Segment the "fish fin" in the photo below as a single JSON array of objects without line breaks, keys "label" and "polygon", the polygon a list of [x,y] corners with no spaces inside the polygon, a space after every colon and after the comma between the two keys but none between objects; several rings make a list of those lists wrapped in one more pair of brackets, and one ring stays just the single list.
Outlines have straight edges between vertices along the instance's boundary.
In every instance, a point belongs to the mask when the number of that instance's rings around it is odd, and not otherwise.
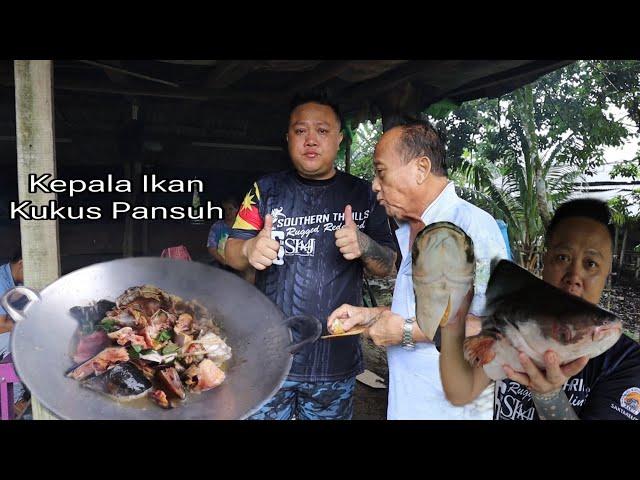
[{"label": "fish fin", "polygon": [[474,367],[485,365],[490,362],[495,358],[496,354],[493,349],[496,339],[487,335],[477,335],[464,340],[464,355],[466,360]]}]

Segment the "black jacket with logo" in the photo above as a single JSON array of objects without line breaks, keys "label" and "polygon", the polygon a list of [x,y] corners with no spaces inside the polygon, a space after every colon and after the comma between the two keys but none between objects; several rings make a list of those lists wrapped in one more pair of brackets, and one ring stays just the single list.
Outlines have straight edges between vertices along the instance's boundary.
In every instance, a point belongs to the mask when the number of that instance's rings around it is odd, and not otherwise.
[{"label": "black jacket with logo", "polygon": [[[360,229],[380,245],[395,248],[385,211],[377,202],[369,182],[339,171],[331,179],[316,181],[304,179],[293,170],[265,176],[258,180],[245,198],[229,238],[251,239],[262,229],[265,216],[270,213],[273,218],[272,236],[278,239],[282,245],[276,264],[256,274],[256,286],[281,308],[286,316],[311,315],[321,321],[325,335],[327,318],[331,312],[343,304],[362,305],[362,291],[363,265],[360,260],[346,261],[335,244],[335,231],[343,226],[345,205],[351,205],[354,220]],[[346,336],[345,338],[321,340],[305,346],[295,357],[288,379],[295,381],[320,382],[340,380],[363,372],[360,336]]]}]

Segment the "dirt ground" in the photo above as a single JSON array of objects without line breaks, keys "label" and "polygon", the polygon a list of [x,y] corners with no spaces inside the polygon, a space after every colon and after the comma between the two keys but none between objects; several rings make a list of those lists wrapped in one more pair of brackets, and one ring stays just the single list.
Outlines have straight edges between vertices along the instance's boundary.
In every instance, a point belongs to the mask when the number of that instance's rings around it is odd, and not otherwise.
[{"label": "dirt ground", "polygon": [[[637,341],[640,341],[640,282],[629,281],[613,287],[611,291],[605,291],[601,305],[622,317],[626,333]],[[388,390],[369,387],[357,381],[354,402],[354,420],[386,420],[387,399]],[[369,338],[363,338],[363,354],[365,368],[379,375],[388,385],[388,369],[385,348],[377,347]],[[394,280],[375,280],[371,286],[375,297],[379,305],[390,305],[394,282]]]},{"label": "dirt ground", "polygon": [[[356,382],[356,387],[354,399],[354,420],[382,420],[386,419],[388,389],[379,389],[367,386],[360,382]],[[377,347],[370,339],[363,339],[363,352],[365,368],[375,373],[384,379],[385,385],[388,385],[388,371],[385,348]]]},{"label": "dirt ground", "polygon": [[[356,389],[354,399],[354,420],[386,420],[387,400],[388,390],[370,387],[360,382],[356,382]],[[365,368],[382,377],[388,386],[388,369],[385,349],[377,346],[368,338],[362,338],[364,364]],[[371,288],[378,305],[390,306],[395,279],[371,280]]]},{"label": "dirt ground", "polygon": [[613,287],[612,291],[605,291],[603,295],[602,306],[612,311],[621,317],[627,334],[637,341],[640,341],[640,281],[627,280]]}]

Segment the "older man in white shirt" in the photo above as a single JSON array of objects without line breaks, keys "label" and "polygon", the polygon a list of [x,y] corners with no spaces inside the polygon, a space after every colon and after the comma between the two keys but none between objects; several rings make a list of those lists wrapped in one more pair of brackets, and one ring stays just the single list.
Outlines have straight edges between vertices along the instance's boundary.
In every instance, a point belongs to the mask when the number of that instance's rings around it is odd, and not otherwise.
[{"label": "older man in white shirt", "polygon": [[492,215],[457,197],[453,183],[448,180],[445,165],[445,147],[441,137],[428,122],[415,121],[409,124],[394,127],[382,136],[376,147],[374,162],[376,174],[373,184],[379,202],[399,224],[396,234],[402,255],[402,262],[397,276],[391,309],[385,307],[367,308],[344,305],[333,312],[328,319],[329,328],[337,318],[346,331],[356,325],[368,325],[366,332],[376,344],[387,347],[389,379],[388,419],[491,419],[493,407],[493,384],[473,403],[460,407],[452,405],[444,396],[439,370],[439,354],[434,343],[430,342],[415,322],[415,297],[413,289],[411,247],[418,233],[427,225],[437,222],[450,222],[464,231],[473,240],[476,265],[475,289],[467,320],[467,329],[470,334],[479,329],[479,317],[484,315],[486,286],[489,278],[491,260],[495,258],[507,258],[507,250],[500,230]]}]

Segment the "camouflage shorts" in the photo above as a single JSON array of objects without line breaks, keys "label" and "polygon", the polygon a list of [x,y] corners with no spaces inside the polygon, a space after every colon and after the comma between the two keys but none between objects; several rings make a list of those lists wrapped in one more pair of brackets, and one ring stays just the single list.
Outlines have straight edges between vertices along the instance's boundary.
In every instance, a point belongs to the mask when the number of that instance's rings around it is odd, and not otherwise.
[{"label": "camouflage shorts", "polygon": [[335,382],[307,382],[285,381],[280,390],[256,413],[247,419],[251,420],[289,420],[293,419],[306,420],[351,420],[353,413],[353,395],[355,387],[355,376]]}]

